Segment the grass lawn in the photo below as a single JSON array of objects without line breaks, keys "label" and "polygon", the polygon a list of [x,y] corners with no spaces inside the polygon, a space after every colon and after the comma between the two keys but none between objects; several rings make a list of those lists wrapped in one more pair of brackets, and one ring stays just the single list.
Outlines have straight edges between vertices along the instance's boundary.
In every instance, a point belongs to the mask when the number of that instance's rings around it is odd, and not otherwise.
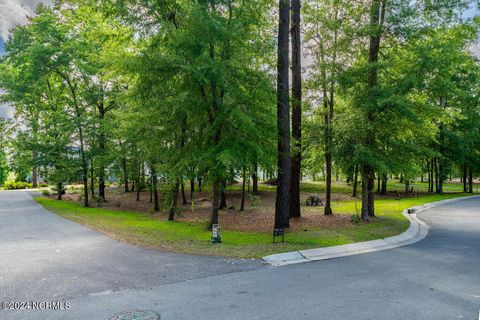
[{"label": "grass lawn", "polygon": [[[325,181],[301,181],[301,191],[307,193],[325,193]],[[352,190],[352,186],[343,181],[332,181],[332,194],[351,194]],[[390,179],[387,184],[389,193],[398,193],[403,194],[405,189],[405,183],[400,183],[398,179]],[[463,192],[463,183],[450,181],[445,181],[444,186],[444,191],[448,193],[459,193]],[[419,192],[428,192],[428,182],[412,181],[409,188],[413,188]],[[260,183],[259,188],[260,191],[274,191],[277,187]],[[241,190],[241,184],[236,184],[227,187],[227,190]],[[474,192],[478,193],[480,184],[476,182],[474,185]],[[358,193],[361,194],[361,184],[359,181],[358,188]],[[375,189],[377,186],[375,183]]]},{"label": "grass lawn", "polygon": [[[443,188],[444,188],[444,192],[463,192],[463,183],[457,182],[458,183],[452,182],[445,182]],[[409,187],[412,187],[420,192],[427,192],[428,190],[428,182],[423,182],[416,181],[418,182],[412,182]],[[389,187],[394,189],[396,190],[403,191],[404,189],[404,183],[399,183],[397,179],[396,181],[392,181],[392,183]],[[478,187],[479,187],[478,183],[474,183],[473,190],[474,192],[478,193]]]},{"label": "grass lawn", "polygon": [[[388,237],[404,232],[408,227],[410,222],[400,213],[405,209],[413,206],[450,198],[465,196],[466,194],[424,195],[417,198],[404,198],[400,200],[386,199],[376,201],[376,209],[377,217],[369,223],[352,224],[351,226],[319,229],[312,228],[303,230],[287,231],[285,238],[286,242],[273,244],[271,233],[260,232],[222,231],[222,244],[214,245],[210,243],[210,233],[203,222],[167,222],[154,218],[150,214],[102,208],[83,208],[79,203],[70,201],[59,201],[48,198],[40,197],[34,199],[43,207],[63,217],[104,233],[115,239],[146,247],[180,252],[241,258],[259,258],[270,254],[288,251],[345,244]],[[346,201],[333,203],[333,209],[336,214],[354,215],[361,206],[360,201]]]}]

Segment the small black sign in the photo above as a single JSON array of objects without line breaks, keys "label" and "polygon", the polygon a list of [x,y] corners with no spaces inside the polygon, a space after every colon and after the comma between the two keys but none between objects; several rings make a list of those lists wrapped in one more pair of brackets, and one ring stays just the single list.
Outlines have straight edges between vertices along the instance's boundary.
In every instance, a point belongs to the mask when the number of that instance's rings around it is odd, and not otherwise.
[{"label": "small black sign", "polygon": [[280,237],[281,235],[282,239],[282,244],[284,241],[284,237],[285,229],[283,228],[274,228],[273,235],[273,243],[275,243],[275,239],[276,237]]}]

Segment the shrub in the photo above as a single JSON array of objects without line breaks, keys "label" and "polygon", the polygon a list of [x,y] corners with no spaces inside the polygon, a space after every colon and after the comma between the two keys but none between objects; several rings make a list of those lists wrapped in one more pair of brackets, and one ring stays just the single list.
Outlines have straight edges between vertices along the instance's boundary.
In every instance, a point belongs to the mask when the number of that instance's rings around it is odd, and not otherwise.
[{"label": "shrub", "polygon": [[21,181],[16,182],[14,181],[8,181],[4,184],[4,188],[8,190],[24,189],[31,188],[33,184],[25,182]]},{"label": "shrub", "polygon": [[351,222],[356,223],[354,224],[358,224],[360,221],[360,216],[357,214],[353,214],[351,217]]},{"label": "shrub", "polygon": [[248,194],[249,202],[250,200],[250,205],[254,208],[256,208],[258,205],[260,201],[260,197],[253,194]]},{"label": "shrub", "polygon": [[102,207],[104,203],[105,200],[101,196],[95,195],[93,199],[94,201],[96,206],[98,207]]},{"label": "shrub", "polygon": [[41,194],[45,196],[49,196],[51,194],[50,191],[51,190],[45,189],[43,190],[42,190]]},{"label": "shrub", "polygon": [[321,199],[320,196],[319,196],[315,194],[310,194],[306,199],[306,206],[322,206],[323,204]]}]

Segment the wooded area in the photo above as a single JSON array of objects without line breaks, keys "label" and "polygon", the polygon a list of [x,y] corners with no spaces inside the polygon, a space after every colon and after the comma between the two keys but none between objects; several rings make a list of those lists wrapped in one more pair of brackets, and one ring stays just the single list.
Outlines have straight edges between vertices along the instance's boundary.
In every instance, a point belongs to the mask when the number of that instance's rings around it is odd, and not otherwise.
[{"label": "wooded area", "polygon": [[241,212],[251,180],[251,194],[257,193],[259,180],[267,180],[276,185],[275,228],[289,227],[289,219],[301,216],[300,180],[324,180],[326,185],[324,215],[332,215],[332,180],[345,180],[351,185],[352,197],[362,196],[361,220],[375,216],[374,196],[388,193],[388,180],[399,177],[409,194],[414,180],[428,181],[428,192],[442,194],[446,180],[457,178],[464,183],[464,192],[473,192],[474,181],[480,170],[480,66],[475,52],[480,19],[463,14],[477,1],[345,0],[260,0],[252,1],[230,0],[57,0],[52,8],[40,5],[27,25],[15,27],[6,45],[6,55],[0,59],[0,86],[5,92],[1,99],[15,107],[15,118],[0,121],[0,186],[13,172],[17,181],[31,181],[34,187],[42,180],[54,187],[60,201],[66,185],[81,181],[83,188],[82,200],[85,207],[109,200],[107,185],[117,184],[127,192],[150,191],[153,211],[166,207],[169,220],[175,220],[179,200],[185,205],[202,187],[211,190],[210,226],[218,223],[219,211],[227,208],[227,184],[242,182]]}]

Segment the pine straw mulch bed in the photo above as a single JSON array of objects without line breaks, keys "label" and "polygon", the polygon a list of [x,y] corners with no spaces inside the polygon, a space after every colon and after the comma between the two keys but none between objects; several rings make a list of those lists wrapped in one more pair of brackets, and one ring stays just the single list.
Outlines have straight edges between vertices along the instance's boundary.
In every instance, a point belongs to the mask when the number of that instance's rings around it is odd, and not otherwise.
[{"label": "pine straw mulch bed", "polygon": [[[271,232],[274,221],[275,193],[263,191],[258,194],[256,200],[246,196],[245,211],[240,211],[241,191],[227,191],[227,209],[220,211],[219,222],[224,230],[248,232]],[[151,214],[151,216],[162,221],[167,220],[168,203],[162,203],[163,194],[159,194],[162,207],[161,212],[157,213],[153,211],[153,205],[150,201],[149,191],[140,193],[140,201],[136,201],[136,192],[126,192],[116,189],[107,190],[107,201],[100,206],[110,209]],[[303,205],[308,193],[302,193],[302,217],[290,219],[290,229],[294,231],[304,231],[312,229],[329,229],[353,226],[350,214],[337,214],[330,216],[323,215],[323,206],[315,207],[308,207]],[[183,206],[181,193],[179,194],[176,220],[185,222],[208,223],[210,216],[211,203],[207,192],[195,192],[192,205],[189,193],[187,191],[187,204]],[[335,194],[331,197],[334,202],[355,199],[347,195],[341,194]],[[67,201],[81,201],[81,195],[68,193],[62,197]],[[96,206],[95,202],[91,201],[91,206]],[[323,200],[325,195],[321,195]]]}]

